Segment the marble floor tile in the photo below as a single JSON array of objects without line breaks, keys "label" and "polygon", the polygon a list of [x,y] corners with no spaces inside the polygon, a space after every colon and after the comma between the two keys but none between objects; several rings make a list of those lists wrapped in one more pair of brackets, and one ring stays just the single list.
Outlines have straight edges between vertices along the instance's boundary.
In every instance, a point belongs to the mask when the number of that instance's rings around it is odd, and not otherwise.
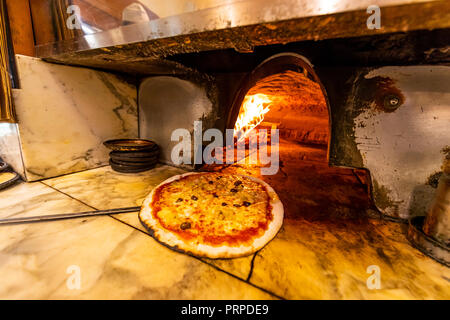
[{"label": "marble floor tile", "polygon": [[[7,299],[272,299],[272,296],[244,282],[234,278],[194,258],[176,253],[156,243],[144,233],[108,217],[95,217],[97,218],[69,220],[32,224],[0,227],[0,299]],[[80,277],[80,288],[71,286],[74,274],[78,269]]]},{"label": "marble floor tile", "polygon": [[[140,206],[142,202],[155,186],[173,175],[184,173],[185,171],[181,169],[165,165],[158,165],[156,169],[136,174],[127,174],[115,172],[108,166],[45,180],[44,183],[73,197],[80,200],[90,206],[97,209],[108,209],[132,206]],[[252,256],[235,259],[203,259],[207,262],[233,274],[241,279],[246,280],[251,269]],[[114,214],[114,217],[142,231],[147,232],[140,222],[137,213]]]},{"label": "marble floor tile", "polygon": [[230,273],[239,278],[247,281],[248,277],[249,278],[252,267],[252,263],[255,254],[245,257],[230,259],[210,259],[202,258],[201,260],[213,265],[220,269]]},{"label": "marble floor tile", "polygon": [[[150,193],[153,188],[166,179],[174,175],[184,173],[182,169],[164,165],[159,165],[155,168],[148,171],[135,174],[130,174],[115,172],[108,166],[85,171],[45,180],[43,183],[67,194],[98,210],[137,206],[141,205],[146,196]],[[115,214],[114,217],[142,231],[146,231],[138,219],[138,213]]]},{"label": "marble floor tile", "polygon": [[14,185],[6,189],[0,191],[0,218],[13,218],[29,216],[47,215],[64,213],[90,211],[92,209],[76,200],[70,198],[58,192],[39,182],[31,183],[19,182]]},{"label": "marble floor tile", "polygon": [[181,169],[165,165],[158,165],[154,169],[144,172],[131,174],[115,172],[108,166],[103,167],[49,179],[42,181],[47,185],[59,190],[72,196],[97,209],[108,209],[133,206],[140,206],[142,202],[154,187],[166,179],[174,175],[181,174],[185,172]]},{"label": "marble floor tile", "polygon": [[[323,220],[302,219],[300,215],[292,215],[292,218],[286,218],[279,234],[265,247],[254,256],[236,259],[202,260],[238,277],[245,280],[250,276],[250,283],[284,298],[293,299],[420,299],[426,298],[443,299],[450,298],[450,270],[427,257],[412,247],[406,239],[402,224],[365,219]],[[157,169],[136,175],[128,175],[117,173],[105,167],[43,181],[47,184],[98,209],[139,205],[152,188],[170,176],[180,173],[180,169],[160,165]],[[372,265],[379,266],[381,273],[381,290],[371,290],[367,289],[367,268]],[[138,229],[143,230],[135,212],[113,216]],[[152,239],[148,239],[156,246],[163,247]],[[176,256],[186,256],[174,252]]]},{"label": "marble floor tile", "polygon": [[[405,238],[402,224],[375,220],[356,222],[341,222],[336,223],[287,219],[277,237],[256,256],[250,282],[288,299],[450,299],[450,269],[436,262],[412,247]],[[367,273],[367,268],[372,265],[378,266],[380,271],[381,289],[368,289],[367,280],[372,273]]]},{"label": "marble floor tile", "polygon": [[[177,253],[157,243],[144,233],[107,216],[40,223],[0,226],[0,299],[271,299],[275,297],[206,264],[195,258]],[[88,211],[90,207],[38,182],[36,183],[23,183],[0,193],[0,211],[4,216],[28,216],[36,214],[53,214],[63,212]],[[80,289],[71,287],[75,269],[80,271]]]}]

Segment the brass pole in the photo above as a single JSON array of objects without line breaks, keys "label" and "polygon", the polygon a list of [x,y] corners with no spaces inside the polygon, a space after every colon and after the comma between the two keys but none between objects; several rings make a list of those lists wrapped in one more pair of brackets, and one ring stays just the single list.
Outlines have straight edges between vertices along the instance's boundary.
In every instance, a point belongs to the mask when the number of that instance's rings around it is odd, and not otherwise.
[{"label": "brass pole", "polygon": [[15,118],[13,109],[13,105],[11,83],[11,76],[9,60],[9,53],[8,49],[10,45],[8,41],[8,20],[7,16],[6,3],[4,0],[0,0],[0,121],[9,122],[15,122]]}]

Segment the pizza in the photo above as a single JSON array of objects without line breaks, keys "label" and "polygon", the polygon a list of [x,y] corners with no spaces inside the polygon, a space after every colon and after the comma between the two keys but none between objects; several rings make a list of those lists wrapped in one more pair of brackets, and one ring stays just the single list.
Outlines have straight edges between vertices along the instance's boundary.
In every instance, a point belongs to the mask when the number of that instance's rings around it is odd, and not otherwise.
[{"label": "pizza", "polygon": [[248,176],[218,173],[208,173],[188,173],[172,177],[163,182],[155,188],[143,202],[139,217],[145,227],[156,240],[175,250],[202,257],[215,258],[229,258],[245,256],[258,251],[274,238],[281,227],[283,220],[284,209],[280,199],[272,188],[262,180]]}]

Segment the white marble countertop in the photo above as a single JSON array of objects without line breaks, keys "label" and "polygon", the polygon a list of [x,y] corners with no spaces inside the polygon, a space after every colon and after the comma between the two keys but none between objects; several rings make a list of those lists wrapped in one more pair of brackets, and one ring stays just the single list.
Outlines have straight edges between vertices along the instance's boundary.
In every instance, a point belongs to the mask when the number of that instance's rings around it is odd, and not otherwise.
[{"label": "white marble countertop", "polygon": [[[140,224],[136,213],[29,224],[0,226],[0,299],[279,299],[450,299],[450,270],[411,247],[405,238],[401,224],[372,220],[363,225],[350,222],[335,224],[286,219],[282,229],[275,239],[259,252],[249,257],[225,260],[200,259],[172,251],[152,239]],[[140,205],[152,188],[168,177],[180,173],[180,169],[161,165],[152,170],[138,174],[121,174],[104,167],[32,183],[21,183],[0,192],[0,218],[87,211]],[[366,271],[369,265],[379,265],[381,272],[381,289],[368,290],[366,282],[369,275]]]}]

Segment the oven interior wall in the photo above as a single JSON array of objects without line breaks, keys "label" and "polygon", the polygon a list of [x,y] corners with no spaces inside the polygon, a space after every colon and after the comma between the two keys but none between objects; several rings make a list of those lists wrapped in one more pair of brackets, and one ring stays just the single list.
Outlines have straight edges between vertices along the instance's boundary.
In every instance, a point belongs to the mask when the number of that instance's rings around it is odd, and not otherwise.
[{"label": "oven interior wall", "polygon": [[328,109],[326,101],[319,84],[306,77],[304,74],[291,71],[287,71],[280,74],[276,74],[265,78],[258,82],[247,94],[252,95],[260,93],[267,95],[272,102],[270,110],[265,116],[265,122],[269,122],[280,123],[279,128],[283,137],[308,144],[327,145],[329,138],[329,120]]},{"label": "oven interior wall", "polygon": [[[287,70],[287,71],[269,76],[264,78],[259,81],[248,91],[247,96],[253,96],[261,93],[271,101],[269,108],[271,109],[264,116],[263,124],[275,127],[280,130],[280,147],[283,153],[290,153],[299,159],[304,160],[327,161],[327,148],[329,141],[329,116],[327,103],[325,97],[319,84],[310,79],[302,73]],[[295,152],[288,151],[295,148]]]}]

